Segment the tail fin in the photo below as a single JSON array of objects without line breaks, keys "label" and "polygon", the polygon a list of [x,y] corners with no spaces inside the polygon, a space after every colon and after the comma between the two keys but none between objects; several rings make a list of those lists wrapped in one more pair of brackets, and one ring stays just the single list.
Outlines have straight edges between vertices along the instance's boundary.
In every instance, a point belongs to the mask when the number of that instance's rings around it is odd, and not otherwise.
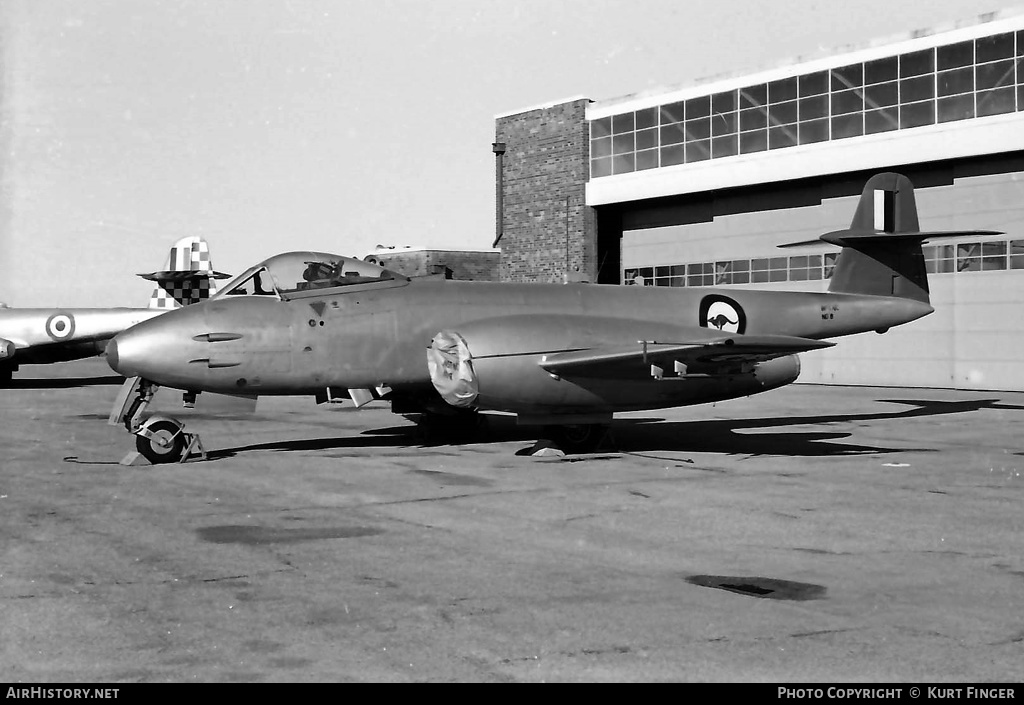
[{"label": "tail fin", "polygon": [[212,266],[208,243],[200,237],[190,236],[178,240],[171,248],[167,262],[163,270],[138,276],[157,283],[150,300],[149,309],[171,309],[178,308],[202,301],[211,297],[217,290],[215,280],[228,278],[229,275],[215,271]]},{"label": "tail fin", "polygon": [[875,175],[866,183],[849,229],[830,232],[821,236],[820,240],[843,248],[837,260],[829,286],[830,292],[898,297],[929,303],[929,291],[922,242],[932,238],[989,235],[997,235],[998,231],[974,230],[939,232],[921,232],[919,223],[913,185],[907,177],[896,173],[888,172]]}]

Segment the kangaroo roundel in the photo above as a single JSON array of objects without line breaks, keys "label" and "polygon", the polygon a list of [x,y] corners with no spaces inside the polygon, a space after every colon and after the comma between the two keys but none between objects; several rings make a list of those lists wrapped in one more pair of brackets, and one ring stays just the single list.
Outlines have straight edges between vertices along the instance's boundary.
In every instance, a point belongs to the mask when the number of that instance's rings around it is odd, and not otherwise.
[{"label": "kangaroo roundel", "polygon": [[699,326],[711,328],[733,333],[744,333],[746,326],[746,318],[742,307],[735,301],[728,297],[720,295],[707,295],[701,301],[699,315]]}]

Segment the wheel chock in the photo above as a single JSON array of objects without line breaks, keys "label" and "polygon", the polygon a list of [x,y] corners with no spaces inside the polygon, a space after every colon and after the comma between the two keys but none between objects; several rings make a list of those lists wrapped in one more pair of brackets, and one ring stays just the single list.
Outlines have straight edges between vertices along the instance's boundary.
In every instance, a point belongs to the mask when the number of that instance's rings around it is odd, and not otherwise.
[{"label": "wheel chock", "polygon": [[554,443],[545,439],[539,439],[532,448],[528,449],[527,454],[534,457],[563,457],[567,454]]},{"label": "wheel chock", "polygon": [[198,454],[202,460],[208,460],[208,456],[202,443],[199,434],[189,433],[182,430],[186,443],[185,449],[177,463],[185,463],[193,454]]}]

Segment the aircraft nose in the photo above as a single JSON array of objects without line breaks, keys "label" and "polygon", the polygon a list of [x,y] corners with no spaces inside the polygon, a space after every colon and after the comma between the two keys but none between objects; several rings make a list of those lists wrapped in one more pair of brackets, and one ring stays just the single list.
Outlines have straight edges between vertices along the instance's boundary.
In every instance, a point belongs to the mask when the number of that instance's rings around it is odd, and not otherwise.
[{"label": "aircraft nose", "polygon": [[116,341],[116,337],[108,342],[105,349],[106,359],[108,364],[114,372],[119,372],[118,368],[119,362],[118,350]]},{"label": "aircraft nose", "polygon": [[159,337],[154,335],[152,331],[131,329],[120,333],[107,343],[105,354],[108,365],[116,372],[125,377],[143,376],[149,378],[149,374],[153,371],[154,354],[159,348]]},{"label": "aircraft nose", "polygon": [[190,379],[195,367],[189,365],[191,359],[198,357],[196,347],[202,346],[194,338],[197,326],[203,328],[202,311],[194,311],[201,306],[191,306],[186,308],[165,313],[137,324],[119,333],[107,343],[106,352],[107,364],[117,373],[127,378],[140,377],[160,385],[174,386]]}]

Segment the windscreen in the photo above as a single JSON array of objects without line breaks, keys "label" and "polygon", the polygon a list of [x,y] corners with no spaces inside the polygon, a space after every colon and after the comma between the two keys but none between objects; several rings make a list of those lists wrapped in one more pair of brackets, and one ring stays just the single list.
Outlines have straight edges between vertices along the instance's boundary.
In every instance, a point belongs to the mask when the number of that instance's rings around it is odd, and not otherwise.
[{"label": "windscreen", "polygon": [[225,288],[219,296],[244,295],[270,295],[279,296],[302,291],[384,281],[394,279],[394,274],[378,265],[358,259],[325,253],[311,252],[291,252],[273,257],[253,267]]}]

